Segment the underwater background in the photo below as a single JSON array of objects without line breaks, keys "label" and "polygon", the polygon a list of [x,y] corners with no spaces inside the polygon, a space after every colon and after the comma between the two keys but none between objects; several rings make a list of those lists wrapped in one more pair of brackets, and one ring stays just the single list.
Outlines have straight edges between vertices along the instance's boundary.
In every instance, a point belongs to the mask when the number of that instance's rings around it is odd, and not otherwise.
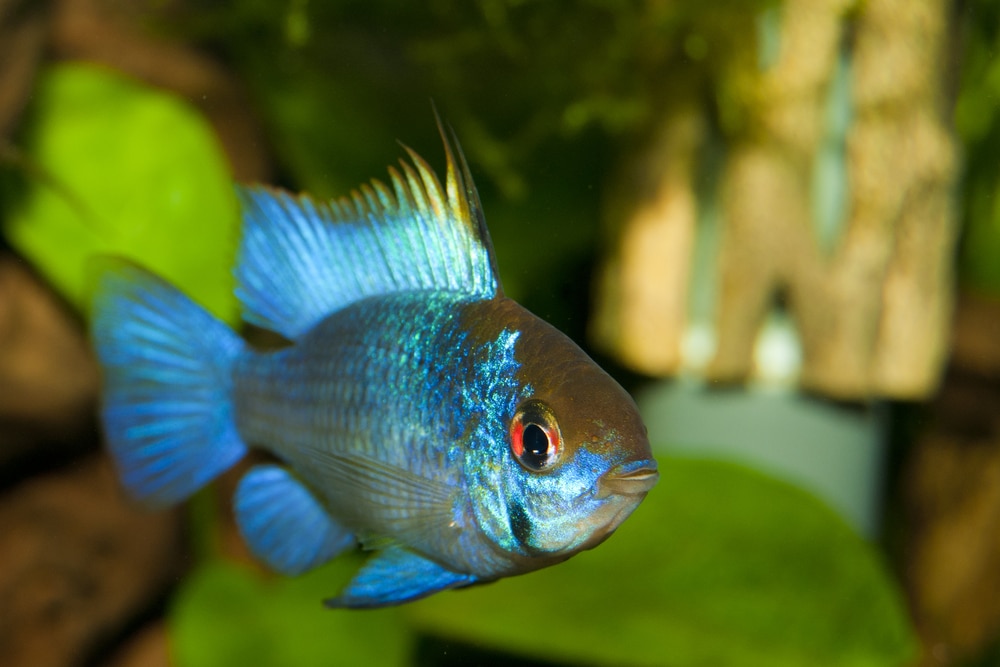
[{"label": "underwater background", "polygon": [[[1000,183],[1000,2],[925,0],[532,1],[326,2],[303,0],[0,0],[0,666],[636,665],[967,665],[1000,665]],[[122,493],[103,447],[96,416],[99,374],[88,340],[89,263],[96,254],[122,254],[162,274],[229,324],[239,325],[232,273],[240,217],[232,182],[268,182],[324,198],[344,195],[404,156],[402,141],[443,171],[434,107],[462,142],[481,195],[506,293],[575,339],[637,397],[659,464],[661,482],[608,542],[557,567],[384,610],[357,612],[322,608],[363,562],[359,553],[292,580],[267,572],[240,544],[228,506],[240,468],[178,510],[146,512]],[[267,332],[243,327],[251,343],[273,344]]]}]

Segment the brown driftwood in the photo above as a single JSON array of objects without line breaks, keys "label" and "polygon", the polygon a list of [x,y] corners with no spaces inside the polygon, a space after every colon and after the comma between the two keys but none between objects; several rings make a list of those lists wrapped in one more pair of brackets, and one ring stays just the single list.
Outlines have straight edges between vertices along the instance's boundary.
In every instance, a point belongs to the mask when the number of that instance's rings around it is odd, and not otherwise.
[{"label": "brown driftwood", "polygon": [[3,148],[18,120],[30,95],[34,75],[43,52],[47,28],[46,13],[49,2],[41,0],[0,0],[0,149]]},{"label": "brown driftwood", "polygon": [[904,572],[913,615],[926,649],[923,665],[961,665],[974,661],[994,644],[1000,631],[1000,301],[964,294],[958,301],[953,335],[954,353],[940,394],[929,407],[928,419],[901,477],[907,540],[901,554],[906,566]]},{"label": "brown driftwood", "polygon": [[97,403],[98,373],[96,362],[83,334],[81,325],[72,318],[67,309],[20,260],[10,254],[0,254],[0,468],[13,460],[30,456],[40,443],[70,443],[81,440],[85,434],[94,430],[96,423],[94,412]]},{"label": "brown driftwood", "polygon": [[102,455],[94,455],[69,468],[36,477],[5,492],[0,503],[0,633],[0,664],[11,667],[40,667],[82,664],[88,655],[125,628],[137,613],[148,609],[152,601],[164,594],[180,570],[181,536],[178,512],[145,512],[123,496],[109,461]]}]

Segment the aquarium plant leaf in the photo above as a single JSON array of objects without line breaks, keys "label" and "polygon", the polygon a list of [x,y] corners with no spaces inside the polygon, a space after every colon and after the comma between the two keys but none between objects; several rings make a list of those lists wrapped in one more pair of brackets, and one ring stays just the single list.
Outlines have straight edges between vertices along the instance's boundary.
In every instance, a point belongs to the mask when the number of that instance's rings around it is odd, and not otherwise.
[{"label": "aquarium plant leaf", "polygon": [[411,632],[397,609],[358,612],[332,611],[322,605],[321,599],[340,590],[360,565],[358,557],[341,557],[325,566],[293,579],[258,574],[243,565],[216,560],[205,563],[187,580],[175,599],[170,612],[171,656],[176,667],[286,667],[326,667],[330,665],[405,665],[412,648]]},{"label": "aquarium plant leaf", "polygon": [[24,152],[33,168],[23,173],[18,190],[3,199],[4,232],[12,245],[31,261],[58,290],[79,307],[86,302],[88,264],[92,256],[112,254],[126,257],[160,274],[228,322],[236,321],[238,311],[233,292],[232,266],[238,225],[238,207],[228,167],[208,124],[191,106],[176,97],[95,65],[67,64],[50,67],[39,79],[28,121]]},{"label": "aquarium plant leaf", "polygon": [[485,586],[441,594],[403,609],[417,628],[440,637],[561,664],[687,667],[696,665],[872,667],[899,667],[915,657],[915,642],[899,593],[872,546],[856,535],[833,511],[802,490],[733,464],[661,457],[661,480],[644,503],[608,542],[559,566]]}]

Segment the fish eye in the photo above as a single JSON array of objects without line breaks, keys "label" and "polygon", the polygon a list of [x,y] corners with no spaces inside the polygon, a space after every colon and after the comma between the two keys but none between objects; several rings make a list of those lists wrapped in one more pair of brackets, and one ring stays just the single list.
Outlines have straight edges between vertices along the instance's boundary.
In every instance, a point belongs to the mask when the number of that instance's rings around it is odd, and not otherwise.
[{"label": "fish eye", "polygon": [[562,452],[562,440],[556,421],[549,408],[541,401],[533,399],[523,403],[517,410],[511,423],[510,444],[511,452],[522,466],[531,472],[539,472],[552,467],[557,461]]}]

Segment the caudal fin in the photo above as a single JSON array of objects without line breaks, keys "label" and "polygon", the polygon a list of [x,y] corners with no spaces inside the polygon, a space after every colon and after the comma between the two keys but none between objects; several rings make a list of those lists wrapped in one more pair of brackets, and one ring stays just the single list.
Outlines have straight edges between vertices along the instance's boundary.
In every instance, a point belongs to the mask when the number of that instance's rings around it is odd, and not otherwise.
[{"label": "caudal fin", "polygon": [[232,398],[232,365],[245,344],[232,330],[174,288],[143,269],[123,261],[110,260],[96,280],[92,335],[104,375],[102,415],[106,437],[125,487],[135,497],[151,505],[162,506],[185,499],[238,461],[247,451],[235,428]]}]

